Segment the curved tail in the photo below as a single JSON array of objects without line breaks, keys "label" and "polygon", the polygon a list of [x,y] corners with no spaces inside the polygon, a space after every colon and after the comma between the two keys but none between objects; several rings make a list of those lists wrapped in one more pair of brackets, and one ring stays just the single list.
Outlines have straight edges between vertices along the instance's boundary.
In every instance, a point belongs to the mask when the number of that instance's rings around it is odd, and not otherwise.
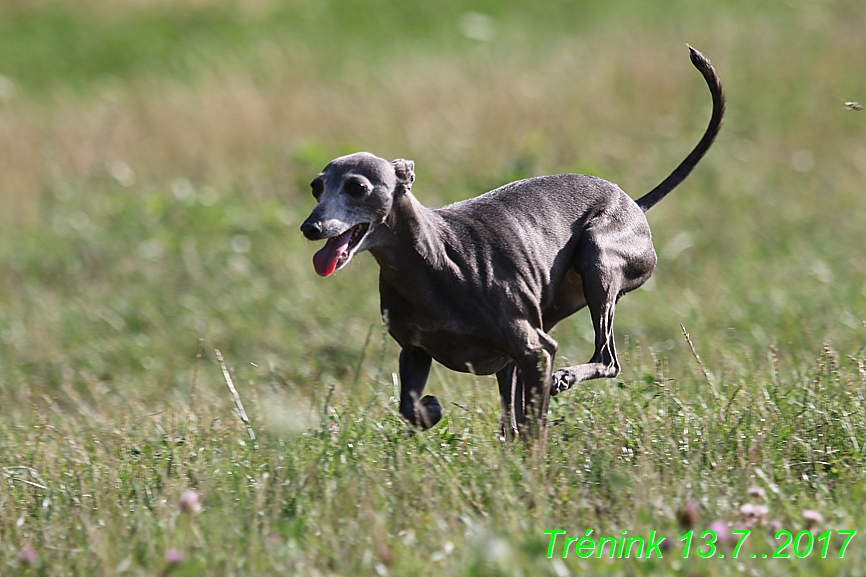
[{"label": "curved tail", "polygon": [[701,73],[706,81],[712,96],[713,108],[709,124],[702,138],[692,151],[668,177],[648,193],[637,200],[637,204],[645,213],[654,206],[685,179],[705,154],[715,140],[720,128],[725,109],[725,100],[721,83],[709,60],[697,50],[687,45],[689,49],[691,62]]}]

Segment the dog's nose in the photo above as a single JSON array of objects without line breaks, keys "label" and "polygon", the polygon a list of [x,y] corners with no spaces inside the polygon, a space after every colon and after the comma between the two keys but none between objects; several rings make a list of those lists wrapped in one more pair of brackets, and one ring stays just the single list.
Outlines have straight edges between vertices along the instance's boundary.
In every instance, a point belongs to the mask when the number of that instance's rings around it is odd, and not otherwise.
[{"label": "dog's nose", "polygon": [[322,238],[323,231],[321,222],[317,221],[311,221],[309,219],[303,223],[301,227],[301,231],[308,240],[318,240]]}]

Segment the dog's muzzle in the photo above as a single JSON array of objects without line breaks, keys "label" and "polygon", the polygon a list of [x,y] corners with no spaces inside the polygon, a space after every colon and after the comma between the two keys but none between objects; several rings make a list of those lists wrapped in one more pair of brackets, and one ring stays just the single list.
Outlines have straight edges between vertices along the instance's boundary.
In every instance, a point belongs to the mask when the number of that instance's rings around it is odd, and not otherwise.
[{"label": "dog's muzzle", "polygon": [[308,218],[302,225],[300,229],[306,238],[310,240],[322,240],[324,238],[322,222]]}]

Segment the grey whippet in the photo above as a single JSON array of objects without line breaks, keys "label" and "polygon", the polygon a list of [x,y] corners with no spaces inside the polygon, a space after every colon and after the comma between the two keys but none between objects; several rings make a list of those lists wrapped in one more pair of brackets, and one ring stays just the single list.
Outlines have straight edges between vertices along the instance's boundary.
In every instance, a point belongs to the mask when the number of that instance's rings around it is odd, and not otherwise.
[{"label": "grey whippet", "polygon": [[[453,370],[483,375],[496,373],[503,409],[503,429],[516,434],[527,424],[532,435],[545,437],[549,398],[584,380],[617,376],[620,370],[615,350],[613,327],[615,306],[620,296],[641,286],[650,276],[657,261],[645,213],[683,181],[710,147],[719,131],[725,108],[721,83],[707,58],[689,46],[691,61],[704,77],[712,95],[713,108],[710,123],[698,145],[664,181],[635,202],[614,184],[596,177],[571,174],[537,177],[510,183],[488,193],[438,209],[424,208],[410,192],[414,177],[414,162],[402,159],[391,162],[363,152],[334,159],[310,184],[318,204],[300,228],[307,239],[328,241],[313,257],[316,272],[323,277],[346,265],[355,254],[368,249],[380,266],[379,285],[382,315],[390,333],[400,346],[400,413],[408,422],[428,428],[439,422],[443,410],[435,396],[422,396],[433,359]],[[554,324],[588,305],[595,332],[595,351],[589,362],[551,371],[558,344],[549,334]]]}]

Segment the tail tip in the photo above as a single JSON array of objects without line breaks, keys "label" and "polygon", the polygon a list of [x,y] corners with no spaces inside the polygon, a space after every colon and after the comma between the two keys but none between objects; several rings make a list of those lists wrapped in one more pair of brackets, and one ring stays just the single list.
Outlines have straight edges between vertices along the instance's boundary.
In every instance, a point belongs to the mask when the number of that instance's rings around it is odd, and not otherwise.
[{"label": "tail tip", "polygon": [[710,61],[699,51],[687,43],[686,45],[689,51],[690,55],[690,59],[694,66],[701,68],[708,66],[711,66]]}]

